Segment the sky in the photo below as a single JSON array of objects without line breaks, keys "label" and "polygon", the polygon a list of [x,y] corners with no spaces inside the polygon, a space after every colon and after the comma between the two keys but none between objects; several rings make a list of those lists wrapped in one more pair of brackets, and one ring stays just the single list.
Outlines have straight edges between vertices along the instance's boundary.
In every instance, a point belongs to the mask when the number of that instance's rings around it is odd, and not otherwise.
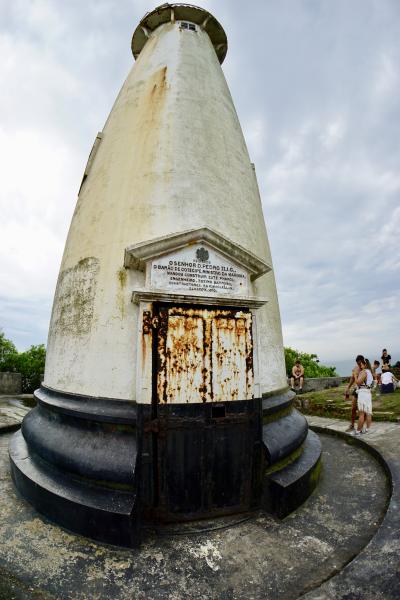
[{"label": "sky", "polygon": [[[331,365],[353,358],[358,352],[377,359],[385,346],[396,360],[400,360],[400,249],[400,2],[396,0],[203,0],[201,5],[221,21],[228,38],[228,52],[223,68],[257,174],[274,264],[285,345],[318,355],[322,363]],[[117,94],[134,61],[130,49],[131,35],[142,16],[157,5],[147,0],[0,0],[0,290],[0,328],[21,350],[46,341],[53,296],[65,240],[86,161],[97,132],[101,130]]]}]

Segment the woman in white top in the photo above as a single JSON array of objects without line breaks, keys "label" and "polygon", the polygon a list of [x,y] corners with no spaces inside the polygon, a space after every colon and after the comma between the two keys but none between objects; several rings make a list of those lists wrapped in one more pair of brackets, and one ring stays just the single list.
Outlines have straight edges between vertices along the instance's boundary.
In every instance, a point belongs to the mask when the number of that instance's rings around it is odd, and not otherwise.
[{"label": "woman in white top", "polygon": [[393,393],[394,391],[396,381],[397,381],[392,373],[389,368],[385,365],[382,369],[381,380],[381,392],[382,394],[389,393]]},{"label": "woman in white top", "polygon": [[[357,403],[359,415],[358,426],[356,431],[354,431],[354,435],[360,435],[363,433],[368,433],[372,420],[372,398],[371,389],[373,382],[373,377],[368,359],[366,359],[360,363],[360,372],[356,381],[358,387],[357,392]],[[366,426],[364,432],[363,430],[364,422]]]}]

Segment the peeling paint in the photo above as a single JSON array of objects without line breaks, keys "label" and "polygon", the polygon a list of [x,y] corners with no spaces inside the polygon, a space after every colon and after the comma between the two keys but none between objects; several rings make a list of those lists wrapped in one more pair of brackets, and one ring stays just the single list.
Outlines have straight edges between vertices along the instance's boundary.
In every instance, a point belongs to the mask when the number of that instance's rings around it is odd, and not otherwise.
[{"label": "peeling paint", "polygon": [[189,552],[195,557],[201,559],[203,558],[210,569],[215,572],[220,570],[220,565],[219,567],[218,562],[222,560],[222,555],[215,543],[208,539],[206,542],[202,544],[195,548],[189,548]]},{"label": "peeling paint", "polygon": [[94,305],[99,269],[99,262],[97,258],[93,257],[88,257],[79,261],[74,267],[64,270],[60,275],[57,287],[51,326],[52,333],[61,333],[65,335],[81,336],[89,333],[91,328],[93,317]]},{"label": "peeling paint", "polygon": [[157,352],[158,356],[157,383],[158,401],[164,403],[182,403],[252,399],[253,395],[253,379],[251,323],[251,313],[242,310],[172,307],[160,310],[160,321],[158,332]]}]

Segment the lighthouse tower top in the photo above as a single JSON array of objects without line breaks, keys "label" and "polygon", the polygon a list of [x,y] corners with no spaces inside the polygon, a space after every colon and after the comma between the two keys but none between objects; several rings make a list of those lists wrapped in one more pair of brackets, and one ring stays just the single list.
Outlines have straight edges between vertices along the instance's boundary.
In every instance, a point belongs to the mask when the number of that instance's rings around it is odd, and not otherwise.
[{"label": "lighthouse tower top", "polygon": [[131,48],[136,60],[147,41],[153,31],[160,26],[168,22],[180,22],[182,28],[187,28],[196,31],[196,27],[203,29],[209,36],[220,63],[224,61],[227,51],[227,38],[223,28],[220,24],[209,12],[202,8],[189,4],[175,3],[171,4],[167,3],[158,7],[144,16],[137,27],[133,35]]}]

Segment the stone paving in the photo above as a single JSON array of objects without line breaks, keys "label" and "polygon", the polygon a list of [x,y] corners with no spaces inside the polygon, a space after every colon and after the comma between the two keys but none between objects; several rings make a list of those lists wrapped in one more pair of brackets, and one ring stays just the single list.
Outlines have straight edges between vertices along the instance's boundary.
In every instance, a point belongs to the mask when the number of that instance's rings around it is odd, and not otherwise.
[{"label": "stone paving", "polygon": [[19,427],[24,417],[35,404],[35,401],[32,395],[27,394],[16,396],[4,395],[0,395],[0,432],[3,432],[15,430]]},{"label": "stone paving", "polygon": [[[392,493],[386,514],[380,528],[365,548],[343,569],[335,576],[331,578],[318,588],[303,596],[307,600],[400,600],[400,424],[380,422],[373,423],[369,433],[355,439],[345,432],[348,424],[341,420],[316,417],[308,417],[309,425],[317,432],[329,432],[334,435],[344,436],[358,445],[365,444],[372,452],[376,453],[390,474]],[[365,515],[360,510],[359,515],[363,519]]]},{"label": "stone paving", "polygon": [[[249,600],[253,599],[294,600],[301,597],[314,600],[340,598],[349,600],[374,598],[388,600],[399,598],[393,586],[392,552],[398,552],[398,533],[378,546],[383,555],[382,559],[373,549],[388,518],[385,514],[390,492],[386,473],[377,460],[351,439],[322,434],[323,456],[323,469],[321,481],[313,495],[296,511],[280,522],[265,514],[250,515],[246,521],[223,519],[172,529],[149,530],[139,550],[125,550],[99,544],[68,532],[46,521],[28,504],[16,494],[9,475],[7,447],[11,434],[2,433],[0,440],[0,600],[30,600],[40,598],[49,600],[160,599]],[[398,439],[399,425],[379,423],[371,433],[370,444]],[[342,421],[309,419],[314,427],[325,428],[329,432],[347,428]],[[381,587],[372,584],[370,575],[376,568],[387,574],[388,585],[383,585],[384,575],[377,575]],[[365,556],[369,562],[368,577],[364,568],[354,567]],[[359,568],[363,582],[367,581],[368,589],[358,584]]]},{"label": "stone paving", "polygon": [[[362,441],[371,445],[375,442],[379,445],[383,441],[386,436],[393,436],[400,441],[400,428],[400,424],[396,422],[390,422],[379,421],[373,422],[372,426],[368,434],[360,437]],[[341,419],[319,417],[306,415],[307,420],[310,426],[335,431],[340,433],[351,435],[346,431],[350,423]]]}]

